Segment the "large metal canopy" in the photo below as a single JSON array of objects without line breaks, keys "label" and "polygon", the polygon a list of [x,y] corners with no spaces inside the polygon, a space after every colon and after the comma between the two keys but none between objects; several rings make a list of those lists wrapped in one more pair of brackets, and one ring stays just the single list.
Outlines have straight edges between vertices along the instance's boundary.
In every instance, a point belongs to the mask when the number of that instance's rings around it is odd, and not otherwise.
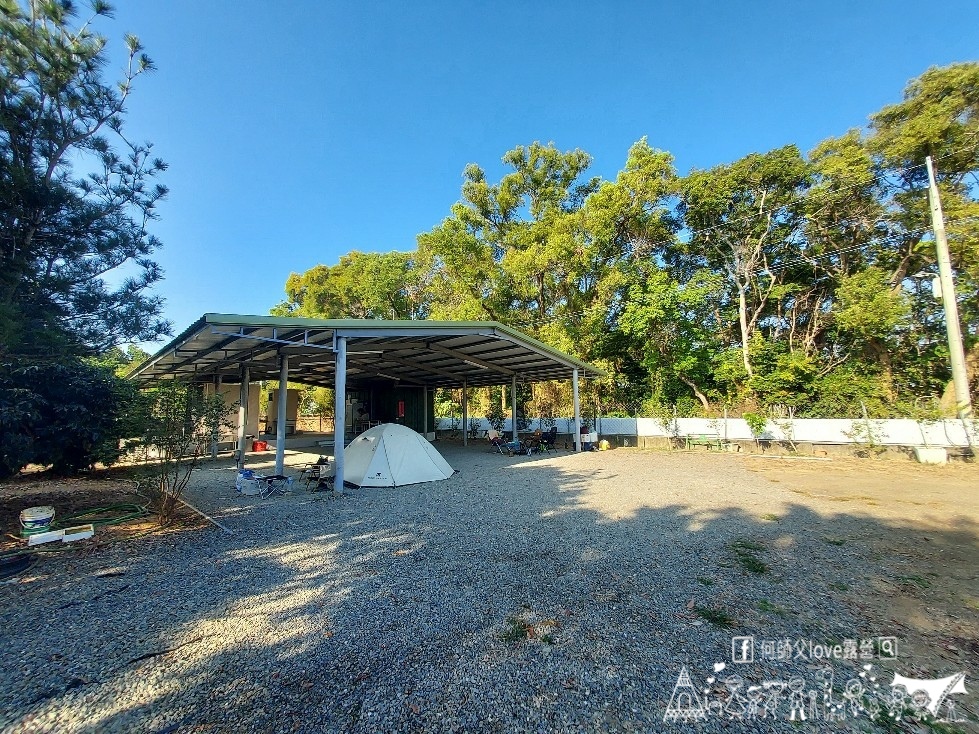
[{"label": "large metal canopy", "polygon": [[336,347],[338,337],[346,339],[346,384],[348,388],[382,384],[427,387],[470,387],[553,380],[567,380],[577,368],[581,377],[603,376],[603,371],[495,321],[429,321],[335,320],[207,313],[129,374],[142,384],[172,378],[204,383],[220,377],[223,383],[240,382],[243,367],[249,368],[250,380],[279,380],[282,357],[288,356],[288,381],[330,387],[336,384]]}]

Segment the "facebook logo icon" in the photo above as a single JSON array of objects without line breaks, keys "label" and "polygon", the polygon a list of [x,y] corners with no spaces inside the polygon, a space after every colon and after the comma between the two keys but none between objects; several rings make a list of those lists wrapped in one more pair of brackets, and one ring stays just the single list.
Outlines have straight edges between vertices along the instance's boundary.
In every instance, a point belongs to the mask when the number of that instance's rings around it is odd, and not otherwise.
[{"label": "facebook logo icon", "polygon": [[732,637],[732,662],[737,663],[751,663],[754,659],[754,636],[745,636],[743,637]]}]

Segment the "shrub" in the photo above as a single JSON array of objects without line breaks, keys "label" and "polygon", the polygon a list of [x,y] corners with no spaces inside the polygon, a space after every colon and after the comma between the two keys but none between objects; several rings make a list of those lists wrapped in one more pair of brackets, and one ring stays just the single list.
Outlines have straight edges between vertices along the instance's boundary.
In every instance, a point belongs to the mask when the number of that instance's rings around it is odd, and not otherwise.
[{"label": "shrub", "polygon": [[501,407],[497,404],[493,404],[487,411],[486,416],[485,414],[486,419],[493,429],[502,433],[505,421],[505,415]]},{"label": "shrub", "polygon": [[764,416],[760,414],[749,412],[745,412],[742,416],[753,435],[756,439],[764,435],[767,427],[768,419]]},{"label": "shrub", "polygon": [[230,417],[237,404],[226,405],[221,394],[204,395],[199,386],[169,381],[152,392],[143,442],[146,450],[146,461],[154,480],[150,490],[157,508],[161,525],[167,524],[201,458],[207,453],[213,436],[219,434],[223,428],[232,428]]},{"label": "shrub", "polygon": [[107,465],[116,461],[126,448],[125,440],[140,434],[143,413],[142,400],[134,385],[115,376],[111,368],[94,364],[78,358],[41,363],[24,360],[9,360],[0,366],[0,478],[10,477],[31,463],[52,467],[56,472],[68,474],[91,468],[98,463]]}]

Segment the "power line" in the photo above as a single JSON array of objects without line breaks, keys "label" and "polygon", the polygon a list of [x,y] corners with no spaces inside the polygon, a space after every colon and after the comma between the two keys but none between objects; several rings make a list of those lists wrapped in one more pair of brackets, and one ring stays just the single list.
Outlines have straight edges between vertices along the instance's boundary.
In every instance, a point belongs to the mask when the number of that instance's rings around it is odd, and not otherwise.
[{"label": "power line", "polygon": [[[866,242],[852,245],[836,250],[809,256],[803,255],[770,268],[762,268],[754,270],[752,274],[768,272],[777,272],[798,265],[811,263],[818,260],[863,249],[872,246],[878,246],[894,242],[902,241],[912,237],[923,235],[931,231],[930,225],[921,228],[891,235],[887,237],[870,239]],[[979,220],[979,215],[972,215],[947,221],[951,224]]]}]

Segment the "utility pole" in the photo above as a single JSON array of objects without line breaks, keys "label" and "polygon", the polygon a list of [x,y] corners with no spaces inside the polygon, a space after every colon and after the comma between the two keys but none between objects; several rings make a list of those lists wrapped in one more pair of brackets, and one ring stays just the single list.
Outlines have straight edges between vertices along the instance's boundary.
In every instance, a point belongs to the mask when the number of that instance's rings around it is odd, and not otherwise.
[{"label": "utility pole", "polygon": [[965,356],[957,307],[956,295],[940,198],[932,158],[928,155],[926,162],[929,180],[929,194],[932,223],[937,249],[937,258],[949,347],[957,416],[964,419],[972,417],[972,408],[967,375]]}]

